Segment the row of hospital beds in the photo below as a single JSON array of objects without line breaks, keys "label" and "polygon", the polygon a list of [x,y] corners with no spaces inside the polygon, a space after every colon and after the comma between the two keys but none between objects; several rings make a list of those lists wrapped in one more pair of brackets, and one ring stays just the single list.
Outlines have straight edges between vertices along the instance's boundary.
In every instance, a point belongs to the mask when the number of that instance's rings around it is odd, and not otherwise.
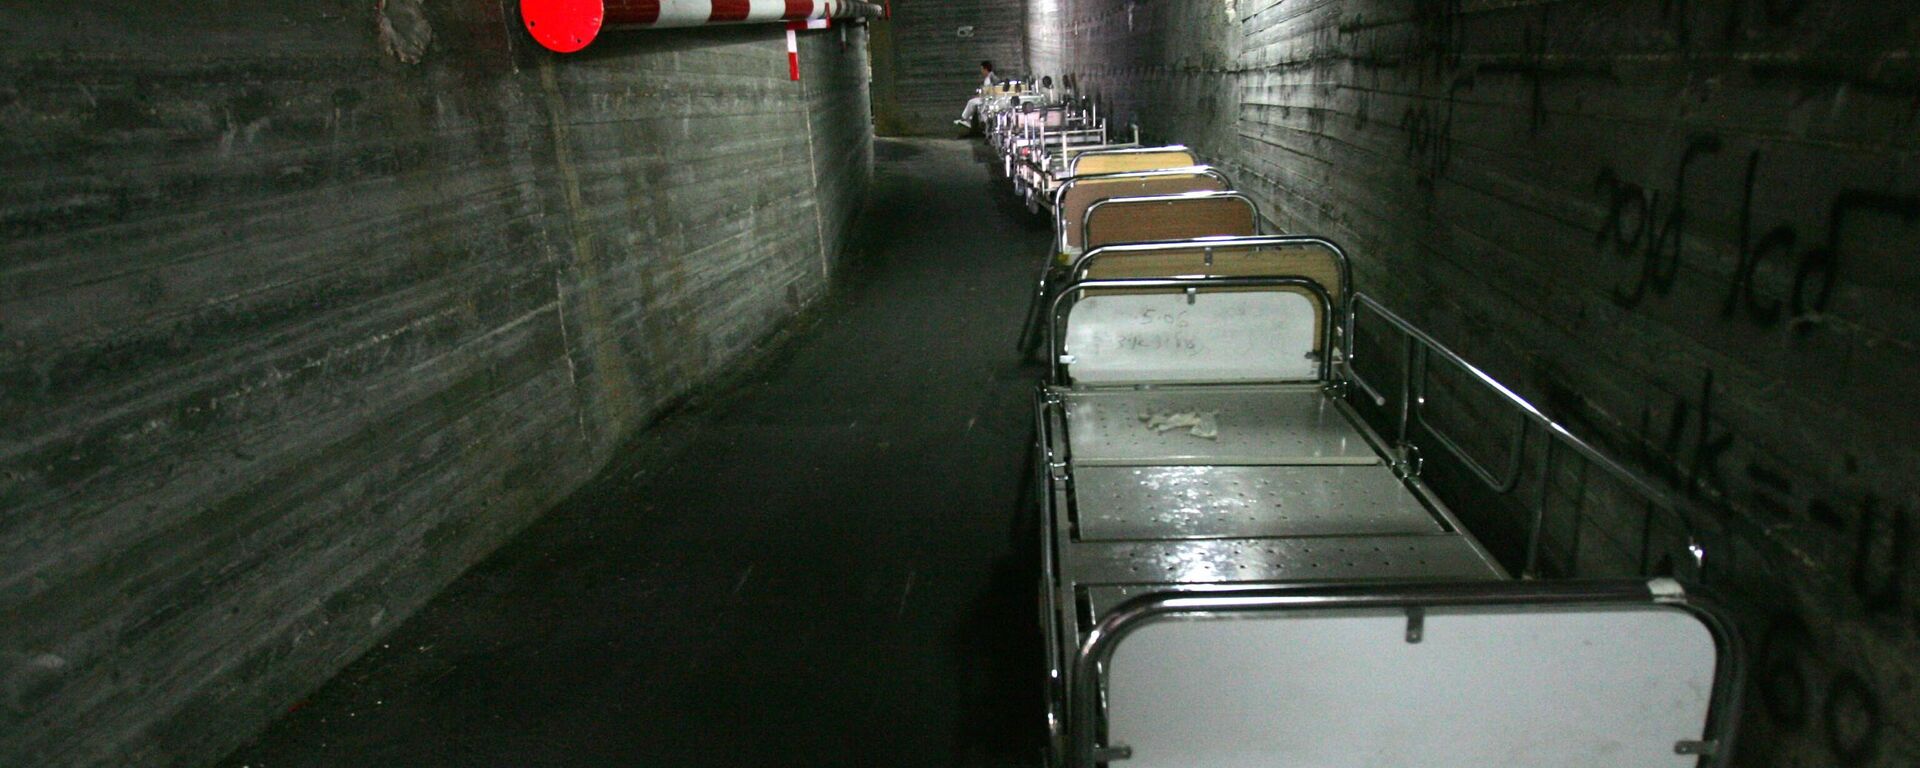
[{"label": "row of hospital beds", "polygon": [[1107,154],[1140,148],[1137,127],[1129,127],[1130,140],[1115,139],[1109,122],[1099,114],[1098,105],[1091,100],[1038,93],[1017,83],[998,88],[987,96],[982,110],[987,145],[996,153],[998,173],[1009,181],[1012,193],[1022,199],[1030,213],[1038,214],[1052,208],[1062,180],[1078,172],[1105,172],[1091,166],[1084,171],[1074,168],[1079,156],[1091,153]]},{"label": "row of hospital beds", "polygon": [[[1705,524],[1655,485],[1599,451],[1355,285],[1348,254],[1330,238],[1269,231],[1255,202],[1186,147],[1112,144],[1092,111],[1014,105],[997,111],[987,138],[1018,194],[1041,197],[1054,227],[1019,347],[1044,358],[1047,374],[1034,403],[1049,765],[1060,766],[1285,766],[1303,768],[1636,768],[1726,765],[1738,712],[1744,656],[1735,627],[1691,584],[1710,546]],[[1470,404],[1467,417],[1446,414],[1448,404]]]}]

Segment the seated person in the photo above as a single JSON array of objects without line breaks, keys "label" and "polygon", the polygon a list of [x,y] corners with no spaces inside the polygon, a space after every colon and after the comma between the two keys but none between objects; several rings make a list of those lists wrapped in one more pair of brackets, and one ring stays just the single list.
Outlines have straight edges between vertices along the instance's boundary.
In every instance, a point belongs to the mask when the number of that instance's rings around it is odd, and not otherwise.
[{"label": "seated person", "polygon": [[978,94],[967,102],[960,118],[954,121],[956,125],[971,128],[974,120],[980,111],[986,91],[998,83],[998,79],[994,73],[991,61],[981,61],[980,65],[984,80],[983,84]]}]

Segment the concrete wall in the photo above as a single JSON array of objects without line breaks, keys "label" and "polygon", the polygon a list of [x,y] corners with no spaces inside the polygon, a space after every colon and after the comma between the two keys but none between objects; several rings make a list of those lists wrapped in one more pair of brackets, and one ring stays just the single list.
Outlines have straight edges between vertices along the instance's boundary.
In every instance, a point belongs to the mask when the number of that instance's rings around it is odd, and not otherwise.
[{"label": "concrete wall", "polygon": [[[874,111],[876,130],[885,135],[949,135],[957,130],[951,123],[980,84],[979,61],[990,60],[1002,76],[1022,75],[1026,58],[1024,0],[894,0],[892,20],[875,25],[873,45]],[[961,37],[958,32],[963,27],[972,27],[972,37]]]},{"label": "concrete wall", "polygon": [[805,34],[805,83],[788,83],[782,30],[777,26],[611,35],[575,57],[548,56],[524,34],[512,1],[11,5],[0,11],[0,431],[0,766],[193,766],[218,756],[348,661],[448,581],[594,473],[619,443],[822,295],[872,169],[865,32]]},{"label": "concrete wall", "polygon": [[1742,763],[1753,766],[1910,766],[1920,757],[1920,570],[1912,559],[1920,528],[1920,413],[1911,404],[1920,362],[1920,76],[1920,7],[1911,1],[1594,0],[1548,3],[1356,0],[1029,0],[1029,18],[1059,21],[1029,28],[1034,68],[1077,73],[1082,91],[1102,96],[1123,124],[1134,113],[1150,136],[1194,144],[1258,198],[1281,229],[1329,234],[1354,250],[1359,282],[1561,417],[1694,500],[1733,537],[1710,552],[1706,578],[1728,594],[1746,621],[1756,663]]}]

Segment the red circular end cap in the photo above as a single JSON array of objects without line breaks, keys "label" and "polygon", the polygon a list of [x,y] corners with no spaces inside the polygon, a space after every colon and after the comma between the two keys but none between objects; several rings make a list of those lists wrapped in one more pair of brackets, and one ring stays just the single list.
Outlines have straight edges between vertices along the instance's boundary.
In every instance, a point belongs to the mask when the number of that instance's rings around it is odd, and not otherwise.
[{"label": "red circular end cap", "polygon": [[585,47],[595,39],[603,24],[604,6],[602,0],[521,0],[520,5],[523,21],[531,35],[546,48],[561,53],[575,52]]}]

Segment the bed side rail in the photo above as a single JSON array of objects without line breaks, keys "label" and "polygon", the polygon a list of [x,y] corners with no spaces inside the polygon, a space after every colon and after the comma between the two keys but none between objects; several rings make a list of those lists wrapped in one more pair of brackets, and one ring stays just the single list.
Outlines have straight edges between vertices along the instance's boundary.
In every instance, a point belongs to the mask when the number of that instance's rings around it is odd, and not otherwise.
[{"label": "bed side rail", "polygon": [[[1138,126],[1134,125],[1129,127],[1130,137],[1127,141],[1092,145],[1083,145],[1062,149],[1060,160],[1062,161],[1061,172],[1064,178],[1068,173],[1073,157],[1083,154],[1115,152],[1154,148],[1141,146]],[[1199,164],[1195,161],[1185,165]]]},{"label": "bed side rail", "polygon": [[[1344,377],[1361,403],[1384,412],[1398,470],[1411,477],[1423,470],[1422,443],[1429,443],[1464,469],[1494,499],[1517,506],[1523,516],[1518,572],[1524,577],[1605,575],[1646,577],[1672,574],[1703,582],[1709,551],[1718,548],[1721,538],[1707,518],[1640,473],[1604,453],[1503,384],[1366,293],[1356,293],[1344,333]],[[1452,432],[1434,412],[1448,400],[1437,397],[1433,383],[1437,369],[1453,377],[1455,406],[1466,410],[1468,398],[1505,412],[1493,415],[1477,414],[1471,434]],[[1359,365],[1354,350],[1356,329],[1384,330],[1384,347],[1399,339],[1399,358]],[[1607,535],[1613,539],[1614,563],[1605,569],[1584,566],[1579,554],[1606,542],[1579,542],[1580,535]],[[1388,368],[1391,378],[1383,389],[1361,372],[1374,367]],[[1469,445],[1499,445],[1503,450],[1492,460],[1478,457]],[[1547,556],[1549,526],[1559,531],[1552,563]],[[1587,525],[1586,514],[1615,514],[1605,525]],[[1572,483],[1572,498],[1555,498],[1554,489]],[[1588,493],[1601,494],[1602,503],[1588,503]]]}]

